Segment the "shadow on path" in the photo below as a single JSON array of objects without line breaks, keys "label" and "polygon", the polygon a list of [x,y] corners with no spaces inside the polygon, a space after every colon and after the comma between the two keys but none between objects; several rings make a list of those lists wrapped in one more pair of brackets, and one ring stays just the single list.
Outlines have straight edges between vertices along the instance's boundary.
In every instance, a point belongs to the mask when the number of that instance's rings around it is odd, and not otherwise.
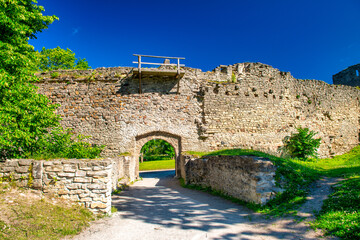
[{"label": "shadow on path", "polygon": [[112,216],[96,222],[89,228],[74,238],[78,240],[123,239],[144,239],[148,240],[175,239],[240,239],[244,240],[257,239],[319,239],[318,235],[304,223],[296,223],[291,218],[275,219],[268,219],[264,216],[253,212],[245,207],[206,193],[181,187],[178,180],[174,178],[175,170],[164,171],[144,172],[139,175],[144,179],[137,182],[119,195],[113,195],[113,204],[119,211]]}]

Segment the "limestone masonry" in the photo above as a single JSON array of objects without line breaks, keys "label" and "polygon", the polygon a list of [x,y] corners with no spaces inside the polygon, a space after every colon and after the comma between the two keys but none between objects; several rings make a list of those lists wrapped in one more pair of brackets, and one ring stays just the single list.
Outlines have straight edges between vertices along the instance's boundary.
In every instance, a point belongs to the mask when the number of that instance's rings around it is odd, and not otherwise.
[{"label": "limestone masonry", "polygon": [[[269,160],[253,157],[216,156],[205,159],[195,159],[181,154],[185,151],[208,151],[229,148],[241,148],[258,150],[277,155],[283,138],[296,131],[296,127],[302,126],[318,132],[317,137],[321,137],[322,143],[318,152],[321,158],[344,153],[359,144],[360,114],[359,102],[360,92],[356,87],[337,85],[330,85],[321,81],[296,79],[286,72],[282,72],[267,65],[259,63],[240,63],[228,66],[221,66],[210,72],[203,72],[199,69],[181,68],[185,73],[181,79],[167,75],[167,67],[146,71],[152,75],[145,75],[141,78],[142,94],[139,94],[139,78],[131,67],[103,68],[92,70],[59,71],[39,74],[40,80],[37,84],[40,93],[49,97],[53,103],[59,104],[58,113],[62,118],[62,125],[84,135],[91,136],[90,142],[106,146],[102,157],[110,157],[100,160],[66,160],[38,161],[17,159],[0,162],[0,177],[11,177],[20,184],[31,186],[46,192],[54,192],[63,197],[78,201],[93,211],[110,213],[111,203],[111,191],[117,188],[119,184],[134,181],[139,175],[139,153],[144,144],[153,139],[162,139],[168,142],[174,147],[176,155],[176,175],[185,179],[189,183],[207,186],[243,200],[264,204],[280,189],[275,188],[274,181],[275,168]],[[357,74],[356,69],[351,69],[341,73],[345,76]]]},{"label": "limestone masonry", "polygon": [[289,72],[282,72],[262,63],[240,63],[235,65],[217,67],[213,72],[203,72],[199,69],[183,68],[185,74],[180,80],[180,91],[177,95],[177,79],[163,75],[142,76],[142,94],[139,94],[139,80],[129,67],[105,68],[81,71],[59,71],[59,77],[52,78],[50,73],[40,74],[39,92],[46,95],[55,103],[61,104],[57,111],[63,117],[62,126],[72,128],[77,132],[91,136],[91,143],[103,144],[107,146],[103,154],[111,158],[125,152],[137,156],[144,142],[142,139],[150,140],[156,138],[167,140],[171,139],[171,143],[175,148],[178,156],[182,151],[206,151],[227,148],[249,148],[277,155],[283,138],[291,134],[297,126],[307,127],[319,133],[317,137],[322,137],[322,143],[318,152],[321,158],[344,153],[359,143],[359,103],[360,91],[354,87],[339,85],[329,85],[322,81],[294,79]]},{"label": "limestone masonry", "polygon": [[253,202],[259,204],[264,204],[275,196],[281,189],[275,186],[275,179],[274,179],[276,168],[270,160],[265,158],[250,156],[210,156],[203,159],[193,159],[189,156],[184,156],[185,170],[184,178],[186,184],[193,184],[205,187],[211,187],[211,189],[219,191],[233,197],[249,202]]},{"label": "limestone masonry", "polygon": [[129,163],[129,157],[120,157],[118,158],[99,160],[79,160],[75,159],[43,161],[27,159],[17,159],[7,160],[4,162],[0,162],[0,178],[4,177],[16,182],[20,186],[26,186],[43,191],[45,193],[53,193],[61,197],[76,201],[82,204],[94,212],[99,212],[111,214],[111,194],[112,190],[117,189],[118,180],[134,178],[129,172],[134,172]]}]

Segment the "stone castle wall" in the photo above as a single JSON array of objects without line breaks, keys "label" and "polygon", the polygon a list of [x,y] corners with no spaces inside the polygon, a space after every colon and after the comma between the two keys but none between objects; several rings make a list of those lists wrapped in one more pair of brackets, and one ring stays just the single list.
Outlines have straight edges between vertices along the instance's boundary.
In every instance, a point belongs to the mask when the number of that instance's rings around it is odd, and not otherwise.
[{"label": "stone castle wall", "polygon": [[137,142],[137,137],[147,135],[147,139],[156,138],[157,133],[163,132],[180,138],[182,151],[206,151],[224,148],[250,148],[275,154],[282,143],[282,139],[293,132],[297,126],[307,127],[317,132],[322,141],[319,153],[322,158],[346,152],[359,143],[359,91],[354,87],[329,85],[321,81],[295,79],[289,74],[260,63],[243,63],[218,68],[213,72],[203,72],[198,69],[184,68],[186,74],[180,81],[180,91],[177,95],[177,79],[164,76],[150,76],[142,78],[142,94],[138,93],[138,79],[132,72],[132,68],[121,67],[117,68],[105,68],[83,71],[59,71],[60,76],[51,79],[50,73],[40,75],[39,92],[48,96],[53,102],[61,105],[57,111],[62,117],[63,126],[73,128],[76,132],[92,136],[90,142],[107,145],[104,156],[115,156],[125,152],[136,155],[141,147]]},{"label": "stone castle wall", "polygon": [[349,67],[342,71],[334,75],[333,76],[333,82],[334,84],[338,84],[352,86],[360,86],[360,64],[358,64]]},{"label": "stone castle wall", "polygon": [[186,184],[192,184],[204,187],[211,187],[212,190],[216,190],[236,198],[249,202],[253,202],[259,204],[265,204],[281,190],[275,186],[275,181],[274,179],[276,168],[269,159],[250,156],[210,156],[203,159],[193,159],[189,156],[184,156],[185,168],[185,174],[184,178]]},{"label": "stone castle wall", "polygon": [[78,202],[91,210],[91,211],[96,212],[111,214],[111,194],[112,190],[116,189],[119,179],[125,179],[128,181],[134,181],[135,177],[128,174],[135,171],[130,168],[128,157],[119,157],[119,158],[99,160],[77,160],[73,159],[63,160],[51,160],[47,161],[43,160],[19,159],[13,159],[0,162],[0,178],[9,178],[10,181],[14,181],[20,186],[25,186],[40,190],[46,193],[53,193],[61,197]]}]

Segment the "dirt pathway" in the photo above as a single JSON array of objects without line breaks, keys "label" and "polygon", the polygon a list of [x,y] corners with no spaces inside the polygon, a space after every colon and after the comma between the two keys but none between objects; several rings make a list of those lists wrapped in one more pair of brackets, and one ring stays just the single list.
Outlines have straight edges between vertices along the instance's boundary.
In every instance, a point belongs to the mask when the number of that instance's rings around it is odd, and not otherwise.
[{"label": "dirt pathway", "polygon": [[[319,234],[310,229],[304,221],[297,223],[292,218],[274,219],[268,219],[243,207],[218,197],[205,193],[183,188],[179,185],[178,180],[173,178],[174,171],[164,171],[160,172],[142,173],[143,180],[136,183],[120,195],[113,197],[113,206],[117,207],[119,211],[112,216],[95,222],[86,230],[74,239],[79,240],[98,240],[129,239],[133,240],[140,239],[152,240],[173,239],[240,239],[244,240],[257,239],[319,239]],[[329,193],[331,184],[335,182],[331,179],[325,179],[318,182],[314,188],[308,201],[299,211],[299,217],[311,218],[313,211],[320,210],[322,201]]]}]

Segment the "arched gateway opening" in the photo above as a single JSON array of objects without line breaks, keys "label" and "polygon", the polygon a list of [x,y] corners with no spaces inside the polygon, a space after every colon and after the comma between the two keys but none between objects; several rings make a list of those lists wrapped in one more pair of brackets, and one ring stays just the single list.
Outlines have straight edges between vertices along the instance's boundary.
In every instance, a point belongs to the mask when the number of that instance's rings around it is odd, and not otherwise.
[{"label": "arched gateway opening", "polygon": [[182,149],[181,142],[181,138],[180,136],[165,132],[159,131],[153,131],[155,132],[151,132],[136,136],[135,139],[135,153],[134,153],[136,161],[136,176],[139,176],[139,163],[138,159],[139,159],[141,149],[147,142],[155,139],[159,139],[163,140],[167,142],[174,148],[175,152],[175,167],[176,177],[180,177],[181,173],[180,166],[180,158]]}]

